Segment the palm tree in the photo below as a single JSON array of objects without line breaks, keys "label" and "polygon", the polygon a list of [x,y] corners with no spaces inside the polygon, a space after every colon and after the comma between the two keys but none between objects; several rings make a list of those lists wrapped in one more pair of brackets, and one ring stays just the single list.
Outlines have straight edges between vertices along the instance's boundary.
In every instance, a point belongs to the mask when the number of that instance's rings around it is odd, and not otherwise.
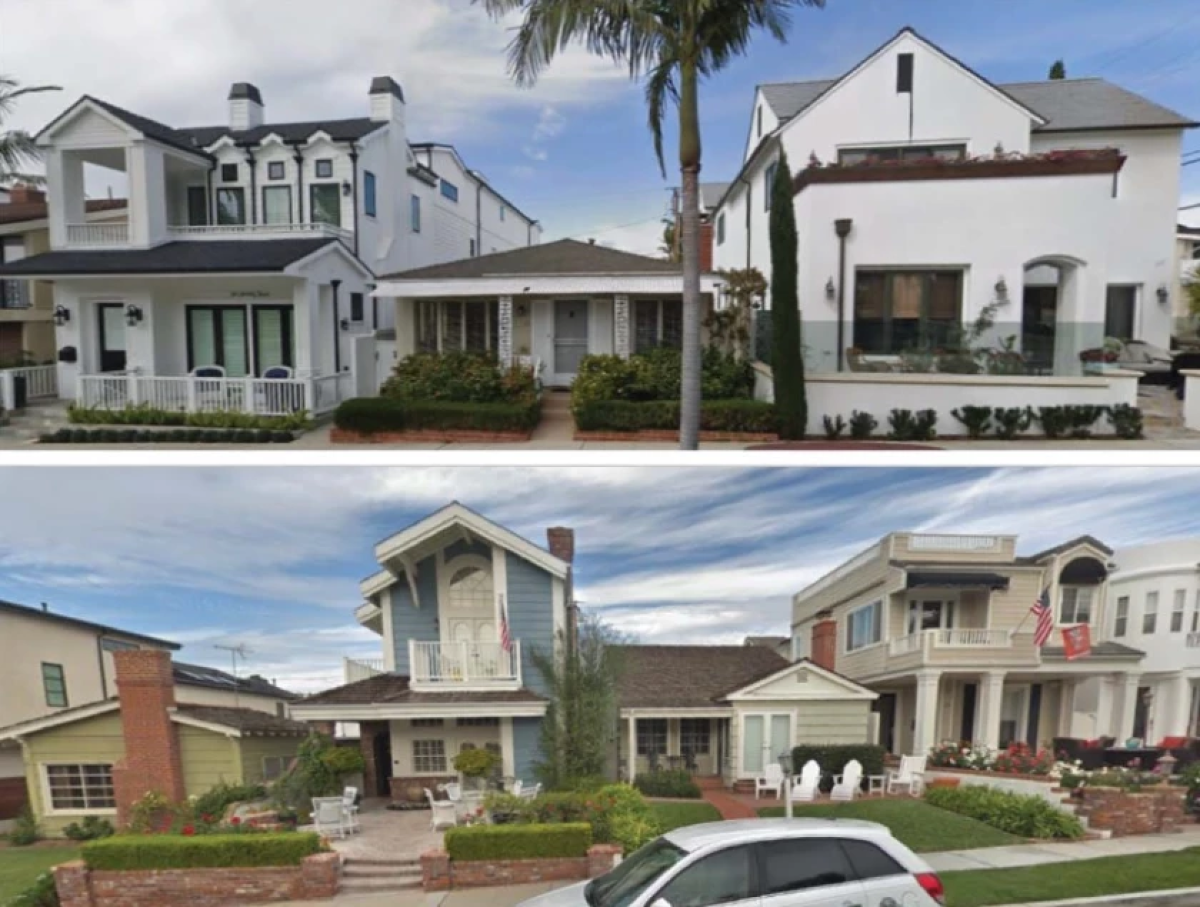
[{"label": "palm tree", "polygon": [[[0,131],[0,185],[16,182],[31,184],[42,184],[45,178],[20,171],[23,163],[39,160],[40,154],[32,137],[27,132],[20,130]],[[0,124],[13,112],[18,98],[29,94],[62,90],[57,86],[37,86],[21,87],[19,82],[8,76],[0,75]]]},{"label": "palm tree", "polygon": [[645,78],[645,95],[655,151],[664,177],[663,120],[669,102],[678,106],[682,196],[681,239],[683,274],[683,337],[680,439],[683,450],[698,447],[701,391],[699,228],[699,178],[702,154],[699,114],[699,81],[714,74],[747,49],[753,32],[763,28],[780,41],[785,41],[792,6],[824,7],[825,0],[472,0],[483,5],[496,20],[519,10],[524,16],[509,49],[509,69],[519,85],[532,85],[558,52],[579,41],[593,53],[629,67],[631,79]]}]

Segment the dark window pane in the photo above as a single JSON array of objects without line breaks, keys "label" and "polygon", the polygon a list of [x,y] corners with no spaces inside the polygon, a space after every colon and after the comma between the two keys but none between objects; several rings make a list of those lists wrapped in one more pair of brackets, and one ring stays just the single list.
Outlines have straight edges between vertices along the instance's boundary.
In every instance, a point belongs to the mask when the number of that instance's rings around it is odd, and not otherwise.
[{"label": "dark window pane", "polygon": [[664,888],[661,895],[672,907],[704,907],[747,899],[751,897],[750,848],[742,846],[728,849],[703,858],[683,871]]},{"label": "dark window pane", "polygon": [[635,300],[634,305],[634,353],[640,353],[652,349],[659,344],[658,325],[659,303],[655,300]]},{"label": "dark window pane", "polygon": [[233,189],[223,188],[217,190],[217,225],[244,225],[246,221],[245,195],[243,189],[239,188]]},{"label": "dark window pane", "polygon": [[906,870],[891,857],[878,847],[868,842],[851,839],[843,839],[841,844],[858,879],[866,880],[906,874]]},{"label": "dark window pane", "polygon": [[360,293],[350,293],[350,320],[356,322],[360,322],[364,320],[364,295]]},{"label": "dark window pane", "polygon": [[277,161],[268,163],[268,178],[271,180],[283,180],[285,177],[285,163],[281,161]]},{"label": "dark window pane", "polygon": [[466,312],[466,349],[470,351],[481,352],[486,350],[487,336],[487,306],[477,303],[464,304]]},{"label": "dark window pane", "polygon": [[855,880],[850,864],[837,841],[831,839],[804,838],[772,842],[758,845],[761,863],[763,896],[841,884]]},{"label": "dark window pane", "polygon": [[316,223],[324,223],[336,226],[341,226],[341,212],[340,187],[335,184],[318,184],[311,186],[311,222]]},{"label": "dark window pane", "polygon": [[315,174],[317,178],[327,179],[333,177],[333,164],[331,160],[318,160],[315,164]]},{"label": "dark window pane", "polygon": [[237,164],[223,164],[221,167],[221,180],[224,182],[237,182],[239,177],[239,168]]},{"label": "dark window pane", "polygon": [[868,353],[877,353],[885,351],[887,344],[885,317],[885,274],[878,272],[859,272],[856,277],[853,344]]},{"label": "dark window pane", "polygon": [[364,209],[366,216],[375,217],[377,213],[376,184],[376,176],[370,171],[364,173]]},{"label": "dark window pane", "polygon": [[208,202],[208,196],[206,188],[202,186],[192,186],[187,189],[187,208],[188,226],[207,226],[209,221]]},{"label": "dark window pane", "polygon": [[662,330],[661,345],[673,349],[681,349],[682,343],[682,301],[662,301]]}]

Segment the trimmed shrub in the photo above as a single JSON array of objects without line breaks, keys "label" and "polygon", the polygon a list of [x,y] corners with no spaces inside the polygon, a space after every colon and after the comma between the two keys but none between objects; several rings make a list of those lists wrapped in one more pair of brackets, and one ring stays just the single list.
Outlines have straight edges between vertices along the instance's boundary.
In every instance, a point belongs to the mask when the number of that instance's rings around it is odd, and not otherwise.
[{"label": "trimmed shrub", "polygon": [[852,440],[866,440],[872,437],[878,425],[878,421],[871,413],[854,410],[851,415],[849,423],[850,432]]},{"label": "trimmed shrub", "polygon": [[[634,432],[644,430],[676,430],[679,426],[679,402],[674,400],[632,401],[611,399],[591,401],[573,404],[575,423],[581,431],[605,431]],[[704,400],[701,406],[701,430],[735,432],[776,433],[778,426],[775,408],[771,403],[746,399]]]},{"label": "trimmed shrub", "polygon": [[419,353],[406,357],[396,365],[393,375],[382,387],[381,394],[387,398],[412,401],[436,401],[462,403],[510,403],[536,396],[538,380],[531,369],[514,366],[505,370],[491,353],[461,352]]},{"label": "trimmed shrub", "polygon": [[227,808],[234,803],[261,800],[266,796],[266,789],[263,785],[249,784],[231,784],[220,782],[191,802],[191,813],[197,817],[207,817],[222,818]]},{"label": "trimmed shrub", "polygon": [[1053,838],[1072,839],[1082,837],[1085,831],[1077,818],[1062,811],[1038,795],[1024,795],[983,786],[929,787],[923,797],[930,805],[975,819],[998,829],[1021,837],[1047,839]]},{"label": "trimmed shrub", "polygon": [[568,858],[585,856],[592,843],[592,827],[583,821],[570,823],[487,825],[458,827],[447,830],[444,836],[445,849],[452,860],[466,861],[517,860],[547,858]]},{"label": "trimmed shrub", "polygon": [[[679,401],[681,379],[681,353],[676,349],[658,348],[626,358],[613,355],[589,355],[582,359],[577,376],[572,386],[572,409],[594,401]],[[704,399],[712,401],[753,398],[754,376],[751,364],[714,348],[706,348],[702,355],[702,394]]]},{"label": "trimmed shrub", "polygon": [[824,431],[827,440],[837,440],[842,436],[845,431],[847,426],[845,421],[841,415],[838,415],[832,419],[828,416],[823,417]]},{"label": "trimmed shrub", "polygon": [[671,770],[667,769],[636,775],[633,786],[644,795],[648,797],[681,798],[699,799],[703,794],[692,779],[690,773],[684,770]]},{"label": "trimmed shrub", "polygon": [[847,763],[852,760],[857,760],[863,767],[864,783],[867,776],[883,774],[885,748],[877,745],[850,745],[829,744],[825,745],[805,745],[794,747],[792,751],[793,771],[798,775],[802,766],[810,760],[815,760],[827,773],[821,778],[821,790],[827,792],[833,787],[833,774],[840,774]]},{"label": "trimmed shrub", "polygon": [[5,903],[7,907],[61,907],[54,878],[52,872],[43,872],[36,879],[33,884]]},{"label": "trimmed shrub", "polygon": [[82,823],[74,822],[67,825],[63,830],[64,835],[69,839],[79,841],[95,840],[112,836],[115,832],[113,825],[109,820],[93,815],[84,817]]},{"label": "trimmed shrub", "polygon": [[120,431],[109,429],[74,429],[62,428],[53,433],[42,434],[39,438],[40,444],[105,444],[124,443],[221,444],[230,445],[250,443],[266,443],[263,438],[273,443],[292,443],[296,436],[289,430],[266,430],[254,431],[227,429],[175,429],[153,432]]},{"label": "trimmed shrub", "polygon": [[30,806],[26,804],[23,808],[13,825],[8,835],[8,841],[10,845],[19,847],[32,845],[41,838],[41,831]]},{"label": "trimmed shrub", "polygon": [[82,848],[82,858],[91,870],[133,870],[289,866],[299,865],[305,858],[321,851],[320,838],[316,833],[219,834],[196,836],[156,835],[120,835],[86,843]]},{"label": "trimmed shrub", "polygon": [[1144,437],[1144,420],[1142,411],[1138,407],[1127,404],[1119,404],[1109,408],[1108,414],[1117,438],[1128,440],[1137,440]]},{"label": "trimmed shrub", "polygon": [[226,411],[187,413],[158,409],[145,404],[135,404],[120,409],[90,408],[73,405],[67,410],[70,423],[88,425],[155,426],[240,429],[299,430],[307,428],[311,422],[306,413],[302,411],[283,416],[263,416],[235,411]]},{"label": "trimmed shrub", "polygon": [[1033,418],[1032,411],[1027,407],[1015,407],[1013,408],[998,408],[993,411],[993,417],[995,421],[995,435],[1002,440],[1012,440],[1031,426]]},{"label": "trimmed shrub", "polygon": [[1046,438],[1053,440],[1063,437],[1072,428],[1072,419],[1068,413],[1068,407],[1062,406],[1053,406],[1049,407],[1039,407],[1036,412],[1036,417]]},{"label": "trimmed shrub", "polygon": [[914,414],[911,410],[903,409],[892,409],[889,415],[890,430],[888,434],[889,439],[901,441],[926,441],[933,440],[936,436],[937,412],[931,409],[920,410]]},{"label": "trimmed shrub", "polygon": [[971,439],[982,439],[990,426],[992,415],[992,407],[968,405],[961,408],[952,410],[952,414],[966,429]]},{"label": "trimmed shrub", "polygon": [[384,397],[352,399],[341,404],[335,412],[334,423],[338,429],[366,434],[423,430],[452,430],[498,432],[529,432],[535,428],[540,418],[540,401],[535,397],[523,402],[502,402],[480,403],[406,400]]}]

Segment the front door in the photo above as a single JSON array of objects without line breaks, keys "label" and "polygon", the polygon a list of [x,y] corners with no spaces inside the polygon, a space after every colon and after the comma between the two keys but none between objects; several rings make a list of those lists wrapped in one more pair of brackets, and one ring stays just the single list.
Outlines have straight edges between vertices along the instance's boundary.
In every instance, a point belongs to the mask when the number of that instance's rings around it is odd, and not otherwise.
[{"label": "front door", "polygon": [[959,740],[964,741],[970,741],[974,739],[974,731],[976,719],[977,697],[978,685],[973,683],[965,683],[962,687],[962,708]]},{"label": "front door", "polygon": [[123,303],[104,303],[97,305],[99,345],[100,373],[123,372],[127,366],[126,339],[126,324]]},{"label": "front door", "polygon": [[743,719],[742,762],[742,777],[753,777],[762,773],[766,765],[779,761],[780,755],[791,751],[792,745],[791,714],[746,714]]},{"label": "front door", "polygon": [[586,355],[588,347],[588,316],[589,304],[587,300],[559,300],[554,303],[554,383],[569,384],[578,372],[581,360]]},{"label": "front door", "polygon": [[1047,374],[1053,371],[1057,314],[1058,286],[1024,286],[1021,351],[1034,374]]},{"label": "front door", "polygon": [[381,797],[389,796],[392,771],[391,738],[390,732],[376,733],[373,739],[373,751],[375,767],[375,786],[374,795]]},{"label": "front door", "polygon": [[1121,285],[1111,285],[1107,287],[1105,317],[1105,337],[1123,340],[1133,339],[1135,334],[1135,319],[1137,292],[1137,286]]},{"label": "front door", "polygon": [[[1151,691],[1150,687],[1138,687],[1134,713],[1133,736],[1147,742],[1150,709]],[[1118,745],[1123,744],[1125,741],[1118,741]]]},{"label": "front door", "polygon": [[1006,747],[1013,742],[1022,742],[1026,728],[1029,687],[1005,687],[1002,695],[1001,708],[1000,738],[999,742],[1001,747]]}]

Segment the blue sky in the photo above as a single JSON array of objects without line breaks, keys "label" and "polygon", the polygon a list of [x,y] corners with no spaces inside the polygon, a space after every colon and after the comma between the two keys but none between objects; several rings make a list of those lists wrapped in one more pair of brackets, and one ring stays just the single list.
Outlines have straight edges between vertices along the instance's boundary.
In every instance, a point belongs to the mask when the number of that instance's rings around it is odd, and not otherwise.
[{"label": "blue sky", "polygon": [[12,468],[0,470],[0,497],[12,518],[0,521],[0,598],[34,606],[47,601],[53,610],[185,643],[180,659],[225,667],[229,657],[214,646],[241,643],[252,652],[246,667],[301,691],[339,683],[342,654],[379,657],[379,640],[353,622],[360,579],[375,570],[373,543],[455,499],[543,545],[548,526],[565,525],[577,530],[578,599],[644,642],[739,642],[745,634],[787,633],[790,596],[890,530],[1018,534],[1020,553],[1030,553],[1089,532],[1115,547],[1200,534],[1200,471],[1159,468],[938,469],[664,468],[405,468],[272,466],[211,468]]},{"label": "blue sky", "polygon": [[[346,0],[335,8],[321,0],[181,0],[5,0],[5,36],[0,38],[0,70],[27,82],[62,83],[64,93],[30,99],[11,123],[36,130],[81,93],[90,93],[175,125],[222,123],[228,86],[232,81],[253,80],[263,91],[271,120],[362,115],[371,76],[392,73],[406,88],[413,139],[450,141],[520,207],[544,221],[547,238],[588,237],[641,251],[652,251],[675,176],[661,177],[649,141],[641,92],[620,70],[575,51],[556,62],[536,89],[518,90],[504,75],[506,31],[465,0]],[[789,42],[782,46],[760,35],[748,54],[703,86],[704,179],[727,180],[738,168],[756,83],[829,77],[842,73],[905,25],[910,25],[991,80],[1010,81],[1042,79],[1053,59],[1064,57],[1070,77],[1100,75],[1200,120],[1200,5],[1191,0],[828,0],[826,10],[797,10]],[[1184,200],[1200,203],[1199,165],[1184,169]],[[44,28],[46,2],[59,13],[53,28]],[[1185,148],[1200,149],[1200,130],[1187,134]],[[1186,216],[1200,225],[1200,208]]]}]

